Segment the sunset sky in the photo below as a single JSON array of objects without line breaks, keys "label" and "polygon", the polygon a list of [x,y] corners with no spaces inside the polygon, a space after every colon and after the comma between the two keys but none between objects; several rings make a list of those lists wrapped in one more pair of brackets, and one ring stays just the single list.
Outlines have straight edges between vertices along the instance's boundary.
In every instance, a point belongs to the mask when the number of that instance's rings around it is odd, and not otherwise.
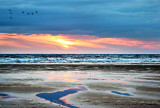
[{"label": "sunset sky", "polygon": [[[79,53],[86,54],[90,54],[94,53],[103,54],[132,54],[140,53],[144,54],[155,53],[160,53],[160,0],[0,0],[0,54],[8,53],[19,54],[47,53],[52,54],[58,53],[59,54],[74,54],[72,53],[79,54]],[[9,9],[11,9],[12,14],[11,15]],[[28,12],[31,15],[27,15]],[[35,13],[32,16],[31,13]]]}]

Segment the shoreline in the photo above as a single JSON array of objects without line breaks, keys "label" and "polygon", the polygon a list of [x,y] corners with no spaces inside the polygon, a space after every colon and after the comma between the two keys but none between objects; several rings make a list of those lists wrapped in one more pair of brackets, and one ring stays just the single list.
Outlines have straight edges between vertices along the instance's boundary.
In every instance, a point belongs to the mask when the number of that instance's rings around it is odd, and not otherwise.
[{"label": "shoreline", "polygon": [[76,65],[74,64],[79,65],[79,64],[90,65],[98,65],[96,64],[103,65],[141,65],[139,64],[146,65],[160,65],[160,62],[61,62],[63,63],[59,62],[54,62],[56,63],[52,62],[0,62],[0,64],[65,64],[63,65],[67,64],[71,64]]},{"label": "shoreline", "polygon": [[148,70],[154,70],[159,71],[160,69],[160,64],[155,64],[157,65],[153,64],[49,64],[51,63],[43,64],[32,64],[28,63],[30,64],[0,64],[0,69],[1,71],[5,71],[10,70],[8,71],[15,70],[56,70],[54,71],[59,70],[108,70],[112,71],[117,70],[134,70],[138,71],[136,70],[142,70],[140,71],[145,70],[145,71]]}]

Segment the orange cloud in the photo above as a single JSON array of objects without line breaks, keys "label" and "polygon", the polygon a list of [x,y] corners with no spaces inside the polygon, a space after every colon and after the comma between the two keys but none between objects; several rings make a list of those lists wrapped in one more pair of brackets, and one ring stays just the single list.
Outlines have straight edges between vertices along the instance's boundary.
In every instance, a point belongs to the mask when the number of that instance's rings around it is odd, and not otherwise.
[{"label": "orange cloud", "polygon": [[[160,45],[160,43],[155,41],[143,41],[134,39],[126,38],[102,38],[94,36],[86,35],[65,35],[59,34],[61,35],[42,34],[25,34],[7,33],[0,33],[0,46],[4,45],[6,46],[21,47],[28,48],[33,46],[26,46],[25,43],[34,43],[36,44],[37,42],[43,45],[44,44],[49,46],[47,47],[59,47],[62,49],[75,49],[79,47],[98,48],[105,48],[109,49],[116,48],[115,46],[120,46],[135,47],[145,49],[159,49]],[[81,38],[77,38],[76,36],[81,36]],[[24,43],[20,42],[21,41],[26,42]],[[10,40],[14,40],[15,41],[10,41]]]},{"label": "orange cloud", "polygon": [[132,47],[132,46],[135,47],[143,48],[150,49],[154,49],[158,48],[160,44],[158,43],[160,42],[152,41],[144,41],[132,39],[127,38],[129,39],[125,38],[100,38],[98,39],[91,40],[92,42],[99,43],[103,43],[113,45],[127,46]]},{"label": "orange cloud", "polygon": [[7,46],[18,47],[28,48],[30,47],[26,46],[16,43],[18,42],[12,41],[1,41],[0,39],[0,46]]}]

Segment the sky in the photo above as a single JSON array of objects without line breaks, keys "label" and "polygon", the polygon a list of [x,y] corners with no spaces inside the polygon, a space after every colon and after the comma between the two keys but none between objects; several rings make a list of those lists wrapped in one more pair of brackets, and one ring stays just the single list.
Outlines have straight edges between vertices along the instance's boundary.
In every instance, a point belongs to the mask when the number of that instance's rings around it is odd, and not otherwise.
[{"label": "sky", "polygon": [[[150,54],[154,53],[159,54],[160,52],[160,0],[0,0],[0,54],[5,54],[9,53],[18,54],[31,54],[35,53],[54,54],[58,53],[59,54],[97,54]],[[31,13],[28,16],[27,13]]]}]

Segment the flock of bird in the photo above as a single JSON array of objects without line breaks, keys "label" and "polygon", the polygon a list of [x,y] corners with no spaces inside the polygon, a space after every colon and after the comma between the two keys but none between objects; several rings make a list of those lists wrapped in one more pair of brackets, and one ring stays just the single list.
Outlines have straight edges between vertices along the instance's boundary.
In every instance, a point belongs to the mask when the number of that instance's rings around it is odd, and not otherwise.
[{"label": "flock of bird", "polygon": [[[26,13],[28,15],[33,15],[38,13],[38,11],[32,12],[25,12],[23,11],[20,13],[25,14]],[[13,13],[14,12],[10,9],[9,8],[10,19],[14,18],[12,17]]]}]

